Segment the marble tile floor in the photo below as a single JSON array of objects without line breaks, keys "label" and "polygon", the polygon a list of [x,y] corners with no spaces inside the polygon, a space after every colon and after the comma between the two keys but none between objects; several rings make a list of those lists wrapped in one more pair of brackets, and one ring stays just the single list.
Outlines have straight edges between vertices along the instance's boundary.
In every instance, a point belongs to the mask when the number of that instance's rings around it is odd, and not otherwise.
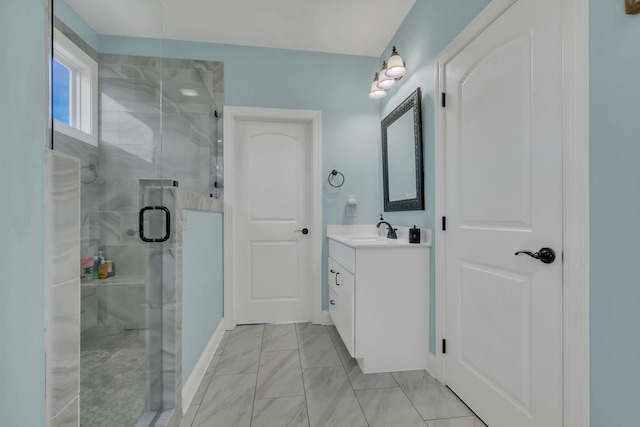
[{"label": "marble tile floor", "polygon": [[81,343],[80,426],[85,427],[126,427],[135,426],[139,418],[145,413],[147,384],[145,375],[146,351],[139,330],[115,330],[114,334],[102,333],[83,333]]},{"label": "marble tile floor", "polygon": [[373,374],[363,374],[354,359],[349,354],[334,327],[308,324],[285,324],[281,325],[244,325],[226,333],[180,426],[187,427],[394,427],[487,427],[448,388],[441,385],[425,371],[419,371]]}]

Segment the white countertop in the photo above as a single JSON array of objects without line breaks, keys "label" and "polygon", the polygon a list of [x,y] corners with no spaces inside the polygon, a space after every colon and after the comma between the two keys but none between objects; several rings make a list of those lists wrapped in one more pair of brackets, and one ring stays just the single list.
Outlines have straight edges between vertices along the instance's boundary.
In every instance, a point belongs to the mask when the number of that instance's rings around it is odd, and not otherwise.
[{"label": "white countertop", "polygon": [[431,247],[431,229],[421,229],[421,243],[409,243],[408,239],[409,227],[397,226],[393,225],[397,230],[398,239],[392,239],[378,236],[375,224],[370,225],[327,225],[327,238],[350,247],[357,248],[364,248],[381,247],[388,248],[393,247],[420,248]]}]

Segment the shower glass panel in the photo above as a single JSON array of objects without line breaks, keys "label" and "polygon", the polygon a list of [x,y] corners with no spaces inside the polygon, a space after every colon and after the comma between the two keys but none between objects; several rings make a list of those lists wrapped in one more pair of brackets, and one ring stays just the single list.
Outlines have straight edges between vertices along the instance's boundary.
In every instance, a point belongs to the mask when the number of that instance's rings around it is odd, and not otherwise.
[{"label": "shower glass panel", "polygon": [[[115,37],[110,30],[123,22],[109,22],[110,7],[126,8],[128,3],[79,0],[53,0],[53,47],[55,66],[52,70],[52,102],[56,111],[69,111],[67,124],[54,120],[53,149],[81,160],[81,259],[77,262],[82,275],[81,288],[80,418],[81,426],[144,426],[153,424],[160,412],[170,405],[164,400],[162,323],[163,317],[163,238],[167,231],[167,213],[160,208],[163,204],[163,186],[173,185],[173,180],[167,180],[163,170],[163,117],[162,8],[159,0],[140,0],[129,12],[129,17],[140,22],[147,37],[141,52],[133,56],[126,50],[137,40],[135,34]],[[155,190],[152,208],[143,210]]]},{"label": "shower glass panel", "polygon": [[112,0],[53,0],[53,48],[52,71],[53,149],[81,160],[81,259],[77,261],[82,277],[81,289],[80,422],[81,426],[145,426],[166,424],[168,412],[178,408],[181,366],[181,343],[178,317],[182,311],[179,284],[181,249],[172,225],[180,215],[165,207],[175,205],[176,190],[184,195],[194,192],[217,198],[223,197],[222,144],[223,66],[221,62],[174,58],[189,50],[184,42],[163,40],[163,9],[160,0]]}]

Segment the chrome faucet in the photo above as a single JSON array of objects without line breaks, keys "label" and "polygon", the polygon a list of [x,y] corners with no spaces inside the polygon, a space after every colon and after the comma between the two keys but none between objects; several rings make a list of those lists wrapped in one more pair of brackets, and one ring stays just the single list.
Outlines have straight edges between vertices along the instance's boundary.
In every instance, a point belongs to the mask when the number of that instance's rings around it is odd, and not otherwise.
[{"label": "chrome faucet", "polygon": [[386,224],[388,228],[387,238],[392,239],[397,239],[396,228],[393,228],[388,222],[384,221],[381,221],[377,223],[376,227],[379,228],[381,224]]}]

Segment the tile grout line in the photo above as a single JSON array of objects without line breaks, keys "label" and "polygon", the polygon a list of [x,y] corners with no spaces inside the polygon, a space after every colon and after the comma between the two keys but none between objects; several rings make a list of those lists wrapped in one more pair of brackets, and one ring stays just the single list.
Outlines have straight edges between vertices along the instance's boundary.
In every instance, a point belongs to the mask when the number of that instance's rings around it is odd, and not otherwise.
[{"label": "tile grout line", "polygon": [[408,395],[404,389],[400,384],[399,382],[391,372],[390,374],[394,380],[398,385],[398,386],[402,392],[407,398],[412,406],[416,411],[427,427],[429,427],[427,423],[426,425],[427,420],[425,419],[417,408],[412,400]]},{"label": "tile grout line", "polygon": [[362,410],[362,405],[357,395],[358,394],[354,392],[356,391],[352,388],[355,397],[361,410],[366,422],[369,427],[370,423],[363,409]]},{"label": "tile grout line", "polygon": [[[340,361],[341,365],[346,376],[355,398],[366,422],[367,426],[371,425],[362,407],[362,405],[358,398],[357,393],[356,393],[352,383],[349,375],[339,354],[338,355],[338,357]],[[329,334],[330,340],[336,353],[338,353],[335,343],[333,339],[331,339],[331,334]],[[328,333],[328,329],[327,327],[327,331]]]},{"label": "tile grout line", "polygon": [[253,423],[254,412],[257,390],[257,386],[260,370],[260,364],[262,357],[262,349],[264,338],[264,334],[265,324],[262,324],[262,330],[260,346],[260,353],[258,363],[258,367],[256,373],[256,382],[254,388],[254,396],[252,402],[251,412],[250,427]]},{"label": "tile grout line", "polygon": [[309,405],[308,405],[306,389],[305,384],[303,370],[301,361],[300,350],[300,344],[298,338],[297,329],[298,328],[294,326],[294,336],[295,334],[298,355],[300,368],[300,372],[302,380],[303,389],[304,397],[304,401],[307,414],[307,418],[308,426],[311,427],[310,417],[309,412]]}]

